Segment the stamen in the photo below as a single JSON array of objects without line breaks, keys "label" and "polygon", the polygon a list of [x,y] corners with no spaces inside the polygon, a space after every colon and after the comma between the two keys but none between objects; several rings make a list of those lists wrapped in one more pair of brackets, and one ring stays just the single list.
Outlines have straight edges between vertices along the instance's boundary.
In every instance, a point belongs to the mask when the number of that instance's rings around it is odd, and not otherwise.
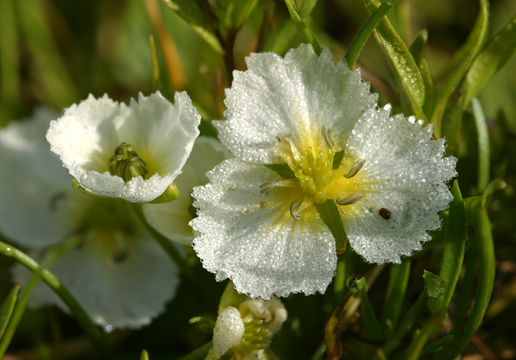
[{"label": "stamen", "polygon": [[111,157],[109,161],[109,170],[112,175],[119,176],[126,182],[137,176],[145,176],[148,172],[146,166],[147,166],[144,160],[140,158],[131,145],[123,142],[115,149],[114,156]]},{"label": "stamen", "polygon": [[270,183],[265,183],[260,186],[260,193],[268,194],[274,189],[275,185],[276,184]]},{"label": "stamen", "polygon": [[355,203],[361,199],[365,196],[359,193],[354,193],[342,199],[337,198],[335,201],[338,205],[350,205]]},{"label": "stamen", "polygon": [[351,167],[349,171],[344,175],[344,177],[349,178],[351,178],[355,176],[361,169],[365,163],[365,160],[361,159],[358,159]]},{"label": "stamen", "polygon": [[296,200],[297,201],[293,201],[290,206],[290,213],[293,219],[294,218],[295,220],[299,220],[301,219],[301,215],[298,211],[302,203],[301,202]]},{"label": "stamen", "polygon": [[324,127],[322,129],[322,136],[324,140],[329,148],[329,149],[333,149],[335,145],[335,143],[332,137],[331,138],[331,134],[330,130]]}]

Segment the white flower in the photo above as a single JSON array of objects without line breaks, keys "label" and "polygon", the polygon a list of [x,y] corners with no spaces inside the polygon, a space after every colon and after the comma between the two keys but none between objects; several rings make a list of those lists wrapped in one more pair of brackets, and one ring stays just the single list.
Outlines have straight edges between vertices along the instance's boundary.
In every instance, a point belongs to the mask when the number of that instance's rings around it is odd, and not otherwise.
[{"label": "white flower", "polygon": [[281,301],[277,299],[273,299],[268,301],[258,300],[247,300],[242,302],[238,308],[231,306],[225,307],[220,313],[217,318],[213,332],[213,345],[206,359],[219,359],[230,350],[232,359],[246,360],[257,359],[270,359],[268,348],[271,339],[274,334],[281,329],[282,325],[287,320],[287,312]]},{"label": "white flower", "polygon": [[175,104],[172,104],[157,92],[147,97],[140,94],[137,102],[132,99],[129,105],[112,101],[106,96],[96,99],[91,95],[79,104],[69,107],[59,119],[52,122],[47,134],[47,138],[51,145],[51,150],[59,155],[64,165],[72,176],[76,178],[81,186],[89,192],[109,197],[121,198],[131,202],[148,202],[160,196],[179,174],[190,153],[194,142],[199,133],[197,128],[200,122],[200,116],[185,92],[175,93]]},{"label": "white flower", "polygon": [[[12,240],[28,248],[31,256],[40,259],[47,246],[59,242],[72,235],[82,237],[81,245],[65,254],[50,268],[85,309],[96,323],[106,327],[136,327],[149,323],[151,319],[164,309],[165,302],[173,296],[179,281],[177,268],[134,217],[129,203],[118,199],[102,200],[85,195],[73,189],[71,185],[71,177],[61,165],[58,158],[50,152],[45,136],[50,120],[57,117],[48,111],[39,111],[32,120],[17,122],[0,131],[0,167],[10,170],[2,172],[0,191],[0,232]],[[65,306],[45,284],[40,283],[32,294],[31,305],[57,304],[66,310]],[[26,283],[30,272],[18,264],[13,270],[16,282]]]},{"label": "white flower", "polygon": [[215,123],[222,141],[236,157],[223,162],[208,174],[209,184],[193,189],[194,204],[198,209],[198,217],[190,223],[197,235],[193,245],[205,268],[216,274],[217,281],[230,278],[239,292],[266,299],[298,292],[308,294],[325,291],[335,272],[337,257],[334,238],[315,207],[330,200],[336,203],[351,247],[369,262],[378,263],[391,262],[400,263],[401,257],[421,248],[421,243],[431,238],[426,232],[440,227],[438,212],[447,207],[452,197],[445,183],[455,175],[455,158],[443,158],[445,144],[443,139],[432,140],[432,128],[400,115],[390,117],[390,106],[380,110],[376,105],[376,95],[370,94],[368,84],[362,82],[359,71],[350,71],[344,62],[334,63],[331,53],[326,48],[318,57],[309,45],[302,45],[281,57],[273,53],[253,54],[247,58],[247,72],[235,72],[232,87],[226,93],[226,120]]},{"label": "white flower", "polygon": [[194,186],[202,185],[208,182],[205,173],[223,160],[228,157],[227,152],[218,141],[212,138],[203,137],[199,137],[196,142],[180,176],[176,178],[175,183],[179,191],[179,197],[173,201],[157,204],[143,204],[143,212],[148,222],[158,231],[172,240],[182,244],[190,246],[193,239],[193,232],[191,228],[188,224],[194,215],[193,212],[191,193]]}]

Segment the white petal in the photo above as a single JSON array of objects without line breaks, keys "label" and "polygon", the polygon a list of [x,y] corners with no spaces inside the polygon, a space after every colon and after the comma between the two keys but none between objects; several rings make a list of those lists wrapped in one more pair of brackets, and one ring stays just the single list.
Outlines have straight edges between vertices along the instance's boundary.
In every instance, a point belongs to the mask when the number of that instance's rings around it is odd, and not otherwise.
[{"label": "white petal", "polygon": [[80,211],[75,205],[77,198],[81,196],[73,190],[71,183],[72,179],[62,167],[57,157],[51,153],[45,136],[50,120],[56,118],[56,114],[48,110],[41,109],[36,112],[33,118],[18,122],[14,122],[6,128],[0,130],[0,166],[3,170],[0,179],[0,231],[6,236],[23,245],[41,247],[58,242],[75,229],[77,216]]},{"label": "white petal", "polygon": [[[127,258],[121,262],[114,262],[111,252],[99,248],[98,244],[86,241],[82,246],[71,251],[57,261],[51,270],[68,289],[84,308],[95,323],[104,327],[129,327],[134,328],[150,323],[151,319],[164,310],[166,301],[174,295],[178,282],[178,273],[176,267],[150,237],[142,238],[126,238],[128,249]],[[39,306],[51,304],[59,305],[63,310],[68,311],[67,307],[60,300],[45,284],[41,283],[37,287],[32,296],[30,304],[34,306]],[[30,275],[28,271],[24,268],[17,266],[14,271],[16,281],[25,283]],[[90,240],[95,236],[99,242],[103,236],[113,236],[113,234],[104,234],[96,229],[89,232]],[[36,253],[30,252],[37,258],[41,257]],[[117,236],[124,236],[120,232]]]},{"label": "white petal", "polygon": [[243,321],[239,312],[235,307],[227,307],[218,315],[213,332],[213,343],[212,354],[215,359],[218,359],[224,355],[230,348],[239,344],[242,340],[245,329]]},{"label": "white petal", "polygon": [[[121,104],[114,102],[106,96],[96,99],[91,95],[84,101],[67,109],[62,117],[52,122],[47,135],[52,151],[59,155],[64,165],[86,190],[104,196],[120,198],[133,202],[146,202],[155,199],[169,186],[180,172],[189,155],[199,131],[200,116],[193,106],[187,94],[183,92],[175,94],[175,105],[169,102],[157,92],[147,97],[140,94],[138,102],[132,100],[130,105]],[[109,159],[114,153],[115,148],[123,142],[131,144],[137,153],[147,164],[151,177],[145,181],[140,175],[125,183],[121,177],[111,175],[108,170]]]},{"label": "white petal", "polygon": [[227,152],[217,140],[211,138],[199,137],[196,142],[189,158],[184,166],[182,174],[176,178],[175,184],[177,185],[179,192],[179,198],[174,201],[161,204],[144,204],[143,207],[144,214],[149,223],[162,234],[166,236],[170,239],[186,245],[191,245],[193,237],[193,232],[191,228],[188,224],[192,218],[190,208],[192,204],[191,194],[193,187],[204,184],[208,181],[204,174],[227,157]]},{"label": "white petal", "polygon": [[194,205],[199,209],[197,218],[190,223],[198,235],[194,240],[193,245],[205,268],[215,274],[218,281],[229,278],[233,281],[238,292],[246,294],[253,298],[269,299],[272,295],[285,296],[291,293],[301,292],[308,294],[325,291],[333,276],[336,265],[335,243],[332,234],[314,212],[309,216],[303,216],[298,222],[292,218],[288,210],[290,204],[271,203],[263,205],[267,200],[267,196],[259,191],[261,184],[281,179],[278,175],[264,166],[247,164],[234,159],[225,161],[208,173],[211,183],[194,189]]},{"label": "white petal", "polygon": [[297,48],[289,51],[284,58],[272,53],[253,53],[246,59],[248,70],[244,72],[235,71],[232,87],[226,91],[226,121],[215,122],[221,141],[238,157],[246,161],[265,163],[276,162],[273,149],[277,143],[277,135],[294,136],[312,132],[319,138],[322,127],[330,129],[336,140],[346,138],[361,114],[376,102],[377,96],[369,92],[369,85],[361,81],[359,70],[353,72],[348,69],[345,62],[335,63],[329,50],[325,49],[321,56],[317,56],[310,45],[302,45]]},{"label": "white petal", "polygon": [[[452,197],[445,183],[456,175],[455,167],[456,159],[452,157],[443,158],[445,144],[443,139],[432,140],[432,125],[424,127],[419,123],[410,121],[402,115],[389,117],[388,110],[371,110],[363,116],[354,129],[348,141],[348,151],[358,158],[366,160],[361,173],[369,184],[364,187],[366,191],[365,198],[356,204],[357,210],[356,215],[344,219],[346,229],[350,243],[354,250],[370,262],[378,263],[391,262],[400,263],[400,255],[410,255],[412,251],[421,249],[421,243],[430,239],[426,231],[438,229],[440,225],[438,212],[447,208]],[[390,212],[390,219],[384,219],[378,212],[383,208]]]}]

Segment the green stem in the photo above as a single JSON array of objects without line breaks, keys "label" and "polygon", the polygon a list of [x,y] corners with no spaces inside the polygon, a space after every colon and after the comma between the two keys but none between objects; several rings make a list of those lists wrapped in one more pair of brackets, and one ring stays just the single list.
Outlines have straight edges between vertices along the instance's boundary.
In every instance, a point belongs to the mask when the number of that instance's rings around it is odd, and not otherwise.
[{"label": "green stem", "polygon": [[394,264],[391,266],[389,280],[382,313],[381,322],[388,330],[388,334],[392,333],[392,331],[397,324],[406,291],[410,273],[411,264],[411,260],[407,260],[399,265]]},{"label": "green stem", "polygon": [[326,352],[326,344],[324,343],[322,343],[317,349],[313,356],[312,356],[311,360],[323,360]]},{"label": "green stem", "polygon": [[293,21],[296,26],[299,30],[305,37],[308,42],[313,46],[314,50],[317,54],[320,54],[322,50],[318,42],[314,36],[305,19],[301,18],[295,7],[293,0],[284,0]]},{"label": "green stem", "polygon": [[361,300],[362,323],[365,331],[365,335],[369,340],[374,341],[380,341],[383,336],[380,325],[376,316],[372,305],[368,296],[366,288],[367,284],[365,278],[362,278],[356,281],[356,286],[360,294]]},{"label": "green stem", "polygon": [[427,299],[427,295],[424,290],[418,297],[416,301],[408,311],[401,321],[399,325],[393,333],[391,337],[379,350],[379,354],[377,354],[376,359],[389,358],[389,355],[395,350],[410,331],[415,321],[424,310]]},{"label": "green stem", "polygon": [[178,359],[179,360],[204,360],[209,351],[212,346],[212,341],[210,341],[205,344],[197,348],[188,354]]},{"label": "green stem", "polygon": [[[22,294],[19,302],[14,311],[12,322],[9,327],[2,341],[0,351],[0,357],[5,351],[10,341],[7,332],[10,331],[10,337],[12,337],[15,329],[22,316],[32,291],[40,278],[52,289],[67,306],[89,337],[100,350],[104,350],[104,345],[102,341],[102,334],[89,317],[82,307],[55,275],[43,266],[38,263],[26,254],[9,244],[0,241],[0,254],[7,256],[14,259],[34,273],[27,286]],[[75,240],[66,241],[62,245],[55,248],[44,259],[45,263],[52,263],[68,250],[73,247]]]},{"label": "green stem", "polygon": [[472,98],[472,106],[475,123],[477,131],[478,151],[478,172],[477,187],[479,192],[483,192],[489,182],[490,156],[489,134],[486,121],[482,107],[477,98]]},{"label": "green stem", "polygon": [[393,0],[391,1],[386,1],[379,7],[368,17],[366,21],[360,28],[357,34],[353,39],[349,47],[345,56],[348,66],[351,70],[353,68],[365,44],[374,30],[378,24],[382,19],[388,12],[399,0]]},{"label": "green stem", "polygon": [[136,203],[131,203],[132,207],[139,219],[145,226],[152,236],[158,243],[165,252],[170,258],[181,270],[184,274],[189,274],[189,271],[186,262],[184,258],[179,252],[169,239],[164,236],[160,233],[148,222],[143,213],[142,204]]},{"label": "green stem", "polygon": [[425,322],[420,331],[415,337],[411,344],[408,348],[406,353],[407,355],[406,360],[415,360],[419,359],[425,345],[430,338],[432,336],[439,330],[445,317],[445,310],[442,309],[433,315],[430,319]]},{"label": "green stem", "polygon": [[483,197],[481,204],[478,209],[477,214],[477,223],[478,225],[476,237],[479,261],[478,278],[473,307],[462,332],[456,339],[455,346],[448,358],[454,358],[458,356],[468,344],[480,325],[487,309],[493,290],[495,274],[495,259],[494,248],[491,225],[488,215],[486,205],[486,197]]}]

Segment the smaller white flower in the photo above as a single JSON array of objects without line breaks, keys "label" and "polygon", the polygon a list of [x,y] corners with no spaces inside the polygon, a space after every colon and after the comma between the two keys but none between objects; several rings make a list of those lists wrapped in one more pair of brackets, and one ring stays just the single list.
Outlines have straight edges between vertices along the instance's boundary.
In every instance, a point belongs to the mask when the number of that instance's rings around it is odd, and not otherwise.
[{"label": "smaller white flower", "polygon": [[[29,255],[40,260],[48,245],[55,244],[74,234],[82,239],[81,244],[64,255],[51,267],[52,271],[85,309],[95,323],[107,329],[121,327],[137,327],[150,323],[151,319],[163,310],[167,300],[173,296],[179,281],[177,268],[138,221],[132,211],[130,204],[120,199],[100,199],[85,195],[73,189],[70,183],[72,178],[61,165],[56,156],[50,152],[45,136],[49,121],[57,116],[50,111],[39,110],[32,120],[15,122],[0,131],[0,167],[5,170],[0,178],[0,232],[11,240],[28,248]],[[66,311],[66,307],[56,295],[44,284],[40,282],[34,291],[30,300],[30,306],[57,305]],[[15,282],[26,283],[31,273],[19,264],[12,268]]]},{"label": "smaller white flower", "polygon": [[47,136],[52,151],[58,155],[69,172],[83,188],[92,193],[109,197],[121,198],[131,202],[147,202],[155,199],[162,194],[180,173],[192,149],[195,140],[199,133],[198,126],[201,118],[185,92],[175,93],[175,104],[172,104],[157,92],[147,97],[140,94],[137,102],[132,99],[129,105],[113,101],[105,95],[97,100],[91,95],[79,104],[69,107],[59,119],[52,121]]},{"label": "smaller white flower", "polygon": [[215,139],[201,136],[197,140],[180,176],[176,178],[175,183],[179,191],[179,196],[176,200],[168,202],[156,204],[148,203],[142,206],[145,217],[151,226],[170,239],[179,243],[190,246],[193,239],[193,231],[188,223],[194,216],[194,210],[192,203],[191,193],[194,186],[205,185],[208,181],[205,173],[211,169],[227,157],[227,150]]},{"label": "smaller white flower", "polygon": [[217,318],[213,333],[213,346],[206,359],[210,360],[215,359],[219,359],[227,353],[231,351],[231,359],[247,360],[256,359],[267,359],[271,358],[268,348],[271,339],[274,334],[281,329],[282,325],[287,320],[287,312],[284,306],[280,300],[274,299],[267,301],[257,299],[243,301],[237,308],[232,306],[225,307],[220,313]]}]

